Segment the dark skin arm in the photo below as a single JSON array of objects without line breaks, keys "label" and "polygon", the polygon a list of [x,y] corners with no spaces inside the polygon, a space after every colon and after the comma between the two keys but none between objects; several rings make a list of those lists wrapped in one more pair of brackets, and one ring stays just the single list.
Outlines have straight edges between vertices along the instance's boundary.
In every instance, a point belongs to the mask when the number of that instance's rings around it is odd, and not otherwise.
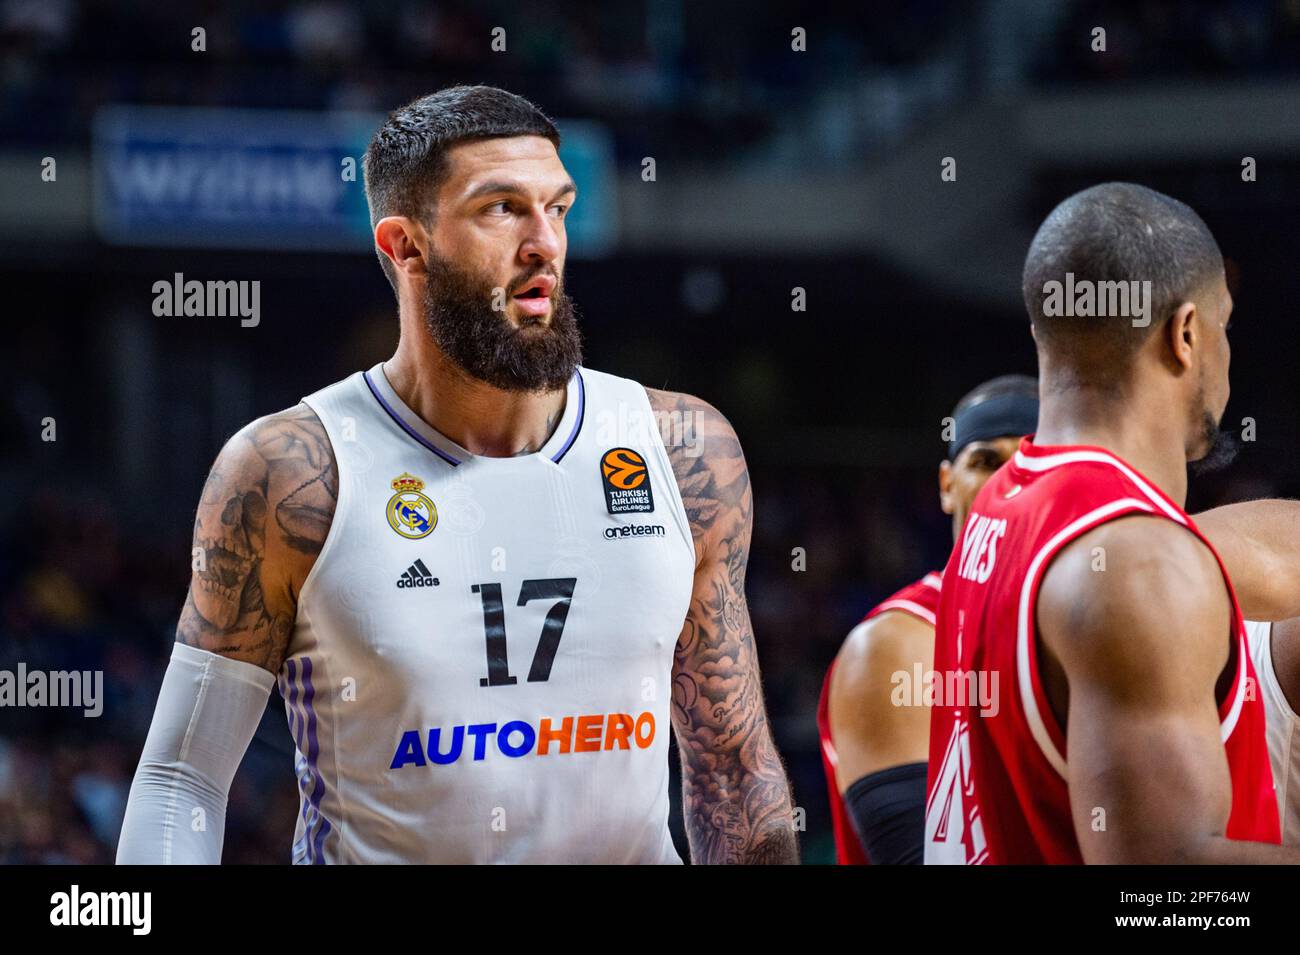
[{"label": "dark skin arm", "polygon": [[1216,508],[1193,516],[1193,520],[1210,541],[1225,563],[1245,618],[1253,620],[1274,621],[1300,616],[1300,501],[1261,499]]},{"label": "dark skin arm", "polygon": [[918,662],[926,672],[934,665],[934,627],[903,611],[891,610],[872,618],[852,631],[838,654],[830,682],[828,708],[831,733],[838,758],[836,774],[839,791],[843,794],[856,780],[884,769],[928,760],[930,709],[928,705],[900,706],[894,704],[894,674],[902,672],[910,679]]},{"label": "dark skin arm", "polygon": [[1273,667],[1279,684],[1288,704],[1293,712],[1300,713],[1300,617],[1273,623],[1270,640]]},{"label": "dark skin arm", "polygon": [[233,437],[220,453],[208,477],[196,515],[192,580],[178,626],[176,641],[277,672],[286,655],[295,617],[299,590],[320,551],[332,520],[338,492],[338,474],[330,443],[316,415],[305,404],[252,422]]},{"label": "dark skin arm", "polygon": [[673,721],[681,758],[685,823],[694,863],[798,863],[798,853],[788,781],[773,741],[764,705],[757,653],[743,586],[752,530],[752,495],[743,454],[734,431],[722,415],[706,403],[690,396],[647,389],[654,412],[680,415],[695,425],[692,444],[667,447],[691,527],[697,558],[690,608],[678,641],[673,672]]},{"label": "dark skin arm", "polygon": [[[1053,710],[1065,714],[1068,758],[1067,778],[1076,834],[1086,863],[1297,863],[1300,852],[1274,845],[1228,840],[1224,834],[1231,805],[1231,782],[1220,731],[1216,692],[1222,692],[1229,655],[1231,607],[1221,574],[1211,552],[1186,529],[1164,519],[1136,515],[1110,522],[1070,543],[1050,565],[1040,589],[1037,611],[1041,659]],[[1104,548],[1107,570],[1092,569],[1096,547]],[[1104,811],[1105,830],[1093,830],[1097,809]]]}]

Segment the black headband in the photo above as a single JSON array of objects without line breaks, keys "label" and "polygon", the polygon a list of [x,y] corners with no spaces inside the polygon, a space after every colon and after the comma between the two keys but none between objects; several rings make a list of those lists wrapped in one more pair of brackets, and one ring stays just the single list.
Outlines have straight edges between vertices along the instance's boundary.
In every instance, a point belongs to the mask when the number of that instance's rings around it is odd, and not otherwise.
[{"label": "black headband", "polygon": [[949,443],[949,459],[954,461],[965,446],[973,442],[1011,436],[1018,437],[1036,432],[1039,403],[1037,397],[1021,393],[1005,393],[981,401],[962,410],[954,416],[954,437]]}]

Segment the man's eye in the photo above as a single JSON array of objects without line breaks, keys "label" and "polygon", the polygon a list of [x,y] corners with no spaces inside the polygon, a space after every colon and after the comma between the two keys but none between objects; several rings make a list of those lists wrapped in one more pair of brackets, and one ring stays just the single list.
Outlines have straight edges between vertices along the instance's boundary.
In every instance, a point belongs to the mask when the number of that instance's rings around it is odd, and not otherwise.
[{"label": "man's eye", "polygon": [[486,211],[493,212],[499,212],[503,213],[508,211],[509,207],[509,202],[505,200],[491,204]]},{"label": "man's eye", "polygon": [[567,211],[567,205],[558,204],[552,207],[552,210],[558,217],[563,218]]}]

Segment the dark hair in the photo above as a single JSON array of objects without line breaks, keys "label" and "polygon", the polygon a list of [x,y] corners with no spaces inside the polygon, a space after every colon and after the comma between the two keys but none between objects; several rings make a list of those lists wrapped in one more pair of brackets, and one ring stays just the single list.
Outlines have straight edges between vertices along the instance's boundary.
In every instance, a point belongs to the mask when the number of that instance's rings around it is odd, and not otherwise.
[{"label": "dark hair", "polygon": [[[459,85],[421,97],[393,111],[372,137],[363,160],[364,182],[372,226],[386,216],[403,215],[428,223],[432,220],[434,198],[448,173],[447,151],[456,144],[472,140],[534,135],[548,139],[559,149],[560,135],[552,121],[537,106],[520,96],[495,87]],[[391,284],[396,288],[395,274],[386,256],[379,252],[380,263]]]},{"label": "dark hair", "polygon": [[1037,400],[1038,396],[1038,380],[1034,377],[1022,374],[1006,374],[984,382],[978,385],[961,398],[953,410],[952,416],[956,417],[966,409],[994,397],[1009,394],[1017,394]]},{"label": "dark hair", "polygon": [[[1022,294],[1039,343],[1067,365],[1088,371],[1095,380],[1114,380],[1126,373],[1131,358],[1149,334],[1161,328],[1175,310],[1224,270],[1222,254],[1207,225],[1188,205],[1149,188],[1129,183],[1113,182],[1090,187],[1065,199],[1043,221],[1030,246],[1023,271]],[[1150,325],[1134,327],[1130,319],[1043,315],[1047,282],[1066,283],[1066,274],[1096,283],[1150,281]]]}]

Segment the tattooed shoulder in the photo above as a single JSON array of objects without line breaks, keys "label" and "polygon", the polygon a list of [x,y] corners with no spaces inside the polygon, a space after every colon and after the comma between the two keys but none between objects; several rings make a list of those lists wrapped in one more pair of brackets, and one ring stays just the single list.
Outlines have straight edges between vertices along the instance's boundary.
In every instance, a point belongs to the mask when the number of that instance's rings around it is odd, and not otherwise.
[{"label": "tattooed shoulder", "polygon": [[738,437],[728,420],[709,403],[690,395],[647,388],[647,394],[674,471],[695,542],[698,563],[709,545],[730,539],[735,544],[741,544],[746,557],[752,517],[752,498],[747,467]]},{"label": "tattooed shoulder", "polygon": [[232,437],[217,457],[204,487],[195,520],[191,585],[178,627],[177,641],[278,672],[286,653],[296,614],[297,593],[322,547],[333,517],[338,494],[338,472],[330,442],[320,421],[309,407],[302,405],[254,421]]}]

